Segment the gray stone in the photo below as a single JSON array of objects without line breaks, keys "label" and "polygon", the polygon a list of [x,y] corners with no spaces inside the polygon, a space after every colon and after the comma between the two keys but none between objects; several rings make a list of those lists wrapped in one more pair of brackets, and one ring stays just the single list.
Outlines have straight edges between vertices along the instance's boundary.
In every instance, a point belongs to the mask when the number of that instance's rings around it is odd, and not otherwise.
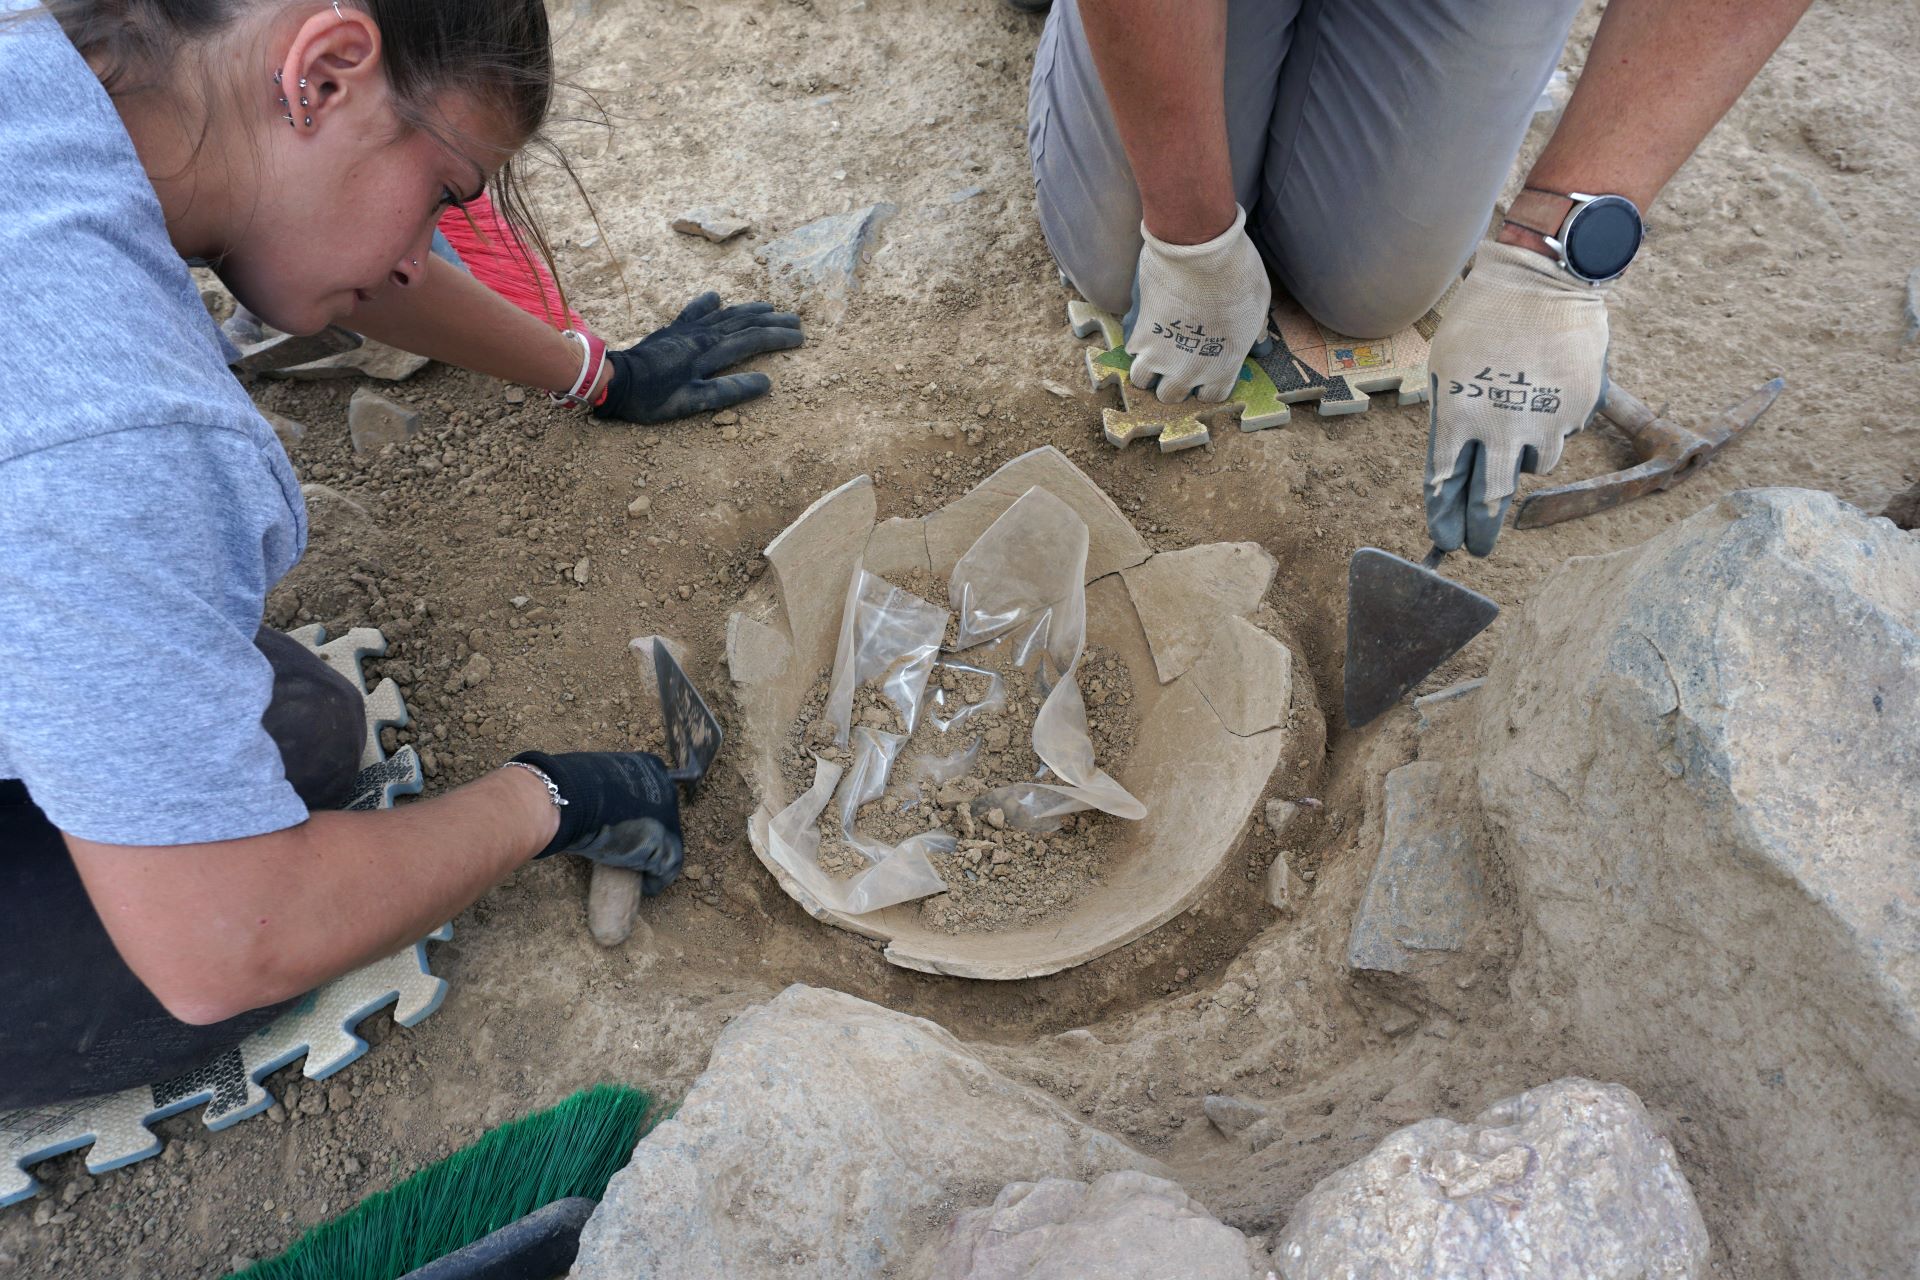
[{"label": "gray stone", "polygon": [[1245,616],[1257,609],[1278,568],[1273,556],[1255,542],[1211,544],[1160,554],[1121,572],[1152,651],[1158,678],[1163,685],[1185,674],[1208,651],[1224,616]]},{"label": "gray stone", "polygon": [[1265,820],[1270,833],[1277,839],[1282,837],[1300,811],[1300,807],[1296,802],[1282,799],[1274,799],[1267,802],[1264,812]]},{"label": "gray stone", "polygon": [[419,433],[422,420],[420,412],[406,407],[363,387],[354,392],[349,403],[348,419],[353,450],[357,453],[370,453],[390,444],[402,444]]},{"label": "gray stone", "polygon": [[269,376],[297,381],[320,381],[345,378],[368,377],[381,381],[397,382],[407,379],[431,362],[428,358],[367,339],[357,348],[294,367],[272,371]]},{"label": "gray stone", "polygon": [[1284,913],[1291,913],[1298,905],[1303,889],[1303,882],[1293,875],[1287,851],[1282,849],[1274,858],[1268,869],[1265,884],[1265,896],[1269,905]]},{"label": "gray stone", "polygon": [[1902,341],[1903,345],[1911,344],[1920,339],[1920,267],[1915,267],[1908,273],[1904,297],[1903,316],[1905,327]]},{"label": "gray stone", "polygon": [[[276,334],[269,338],[260,338],[242,346],[239,359],[231,366],[240,374],[270,373],[355,350],[364,344],[361,336],[336,326],[329,326],[313,334]],[[234,319],[236,331],[245,332],[249,319],[254,330],[259,330],[258,320],[249,315],[245,320],[237,313]]]},{"label": "gray stone", "polygon": [[686,1280],[807,1277],[811,1280],[866,1280],[912,1259],[927,1227],[988,1187],[1057,1176],[1085,1180],[1122,1168],[1164,1173],[1155,1162],[1079,1120],[1053,1099],[990,1070],[938,1026],[840,993],[797,985],[729,1023],[716,1044],[709,1064],[673,1116],[646,1137],[611,1185],[583,1234],[574,1280],[623,1280],[646,1275]]},{"label": "gray stone", "polygon": [[306,427],[298,421],[262,408],[261,415],[273,429],[283,448],[289,451],[304,438]]},{"label": "gray stone", "polygon": [[1337,1275],[1422,1280],[1469,1276],[1524,1280],[1686,1280],[1706,1273],[1707,1231],[1670,1144],[1656,1131],[1637,1097],[1623,1086],[1565,1078],[1496,1103],[1466,1126],[1438,1117],[1392,1133],[1368,1155],[1321,1181],[1297,1204],[1273,1252],[1280,1280],[1316,1280]]},{"label": "gray stone", "polygon": [[1907,530],[1920,529],[1920,482],[1916,482],[1913,486],[1891,499],[1883,512],[1884,517],[1892,521],[1897,527]]},{"label": "gray stone", "polygon": [[1743,1175],[1796,1275],[1906,1275],[1920,1252],[1920,1221],[1911,1192],[1920,1178],[1920,843],[1920,541],[1819,492],[1770,488],[1733,494],[1637,549],[1567,562],[1518,616],[1476,702],[1480,792],[1495,852],[1513,879],[1526,929],[1514,989],[1568,1020],[1566,1037],[1590,1069],[1687,1098],[1688,1110],[1715,1118],[1717,1147]]},{"label": "gray stone", "polygon": [[670,224],[672,230],[685,234],[699,236],[716,243],[724,242],[751,229],[751,222],[739,216],[733,208],[722,206],[703,206],[689,210],[673,219]]},{"label": "gray stone", "polygon": [[1470,803],[1471,779],[1465,771],[1435,762],[1414,762],[1391,771],[1386,778],[1382,845],[1350,934],[1347,957],[1350,968],[1405,973],[1414,968],[1417,952],[1459,951],[1484,907],[1483,880],[1476,851],[1464,826],[1463,805]]},{"label": "gray stone", "polygon": [[1248,1280],[1254,1273],[1255,1250],[1240,1232],[1223,1224],[1173,1182],[1137,1171],[1107,1173],[1091,1184],[1058,1178],[1007,1185],[991,1207],[964,1212],[920,1264],[905,1273],[914,1280]]},{"label": "gray stone", "polygon": [[1262,1104],[1228,1095],[1210,1094],[1203,1099],[1203,1110],[1209,1121],[1224,1135],[1231,1137],[1240,1134],[1267,1115],[1267,1108]]},{"label": "gray stone", "polygon": [[804,225],[762,246],[754,257],[767,266],[772,280],[836,303],[844,303],[858,288],[858,271],[881,224],[898,210],[894,204],[882,202],[847,213],[826,216]]},{"label": "gray stone", "polygon": [[590,581],[591,569],[591,556],[583,556],[575,563],[570,572],[570,577],[577,585],[584,586]]}]

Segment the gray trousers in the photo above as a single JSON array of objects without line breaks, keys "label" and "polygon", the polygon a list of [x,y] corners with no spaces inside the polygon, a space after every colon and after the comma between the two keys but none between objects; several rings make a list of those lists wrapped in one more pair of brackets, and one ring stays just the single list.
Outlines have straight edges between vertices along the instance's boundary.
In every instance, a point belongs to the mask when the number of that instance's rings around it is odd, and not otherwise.
[{"label": "gray trousers", "polygon": [[[1326,326],[1355,337],[1381,337],[1410,325],[1443,294],[1473,253],[1567,37],[1580,0],[1228,0],[1225,106],[1234,186],[1254,241],[1276,283]],[[1079,5],[1100,0],[1056,0],[1041,36],[1030,85],[1029,142],[1042,230],[1060,268],[1087,299],[1116,314],[1127,311],[1139,248],[1140,198],[1081,24]]]}]

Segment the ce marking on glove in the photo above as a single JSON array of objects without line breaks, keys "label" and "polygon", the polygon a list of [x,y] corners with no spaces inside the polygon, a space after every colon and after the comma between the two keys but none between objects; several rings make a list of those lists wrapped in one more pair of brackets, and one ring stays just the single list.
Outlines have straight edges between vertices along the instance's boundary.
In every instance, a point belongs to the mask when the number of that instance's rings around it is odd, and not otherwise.
[{"label": "ce marking on glove", "polygon": [[1224,341],[1205,335],[1204,324],[1174,321],[1165,324],[1155,321],[1152,327],[1152,336],[1168,338],[1179,350],[1205,358],[1216,358],[1224,353]]},{"label": "ce marking on glove", "polygon": [[1469,382],[1450,380],[1447,394],[1472,399],[1485,397],[1493,407],[1511,411],[1552,414],[1561,408],[1560,388],[1539,386],[1529,381],[1524,370],[1514,373],[1497,373],[1488,365]]}]

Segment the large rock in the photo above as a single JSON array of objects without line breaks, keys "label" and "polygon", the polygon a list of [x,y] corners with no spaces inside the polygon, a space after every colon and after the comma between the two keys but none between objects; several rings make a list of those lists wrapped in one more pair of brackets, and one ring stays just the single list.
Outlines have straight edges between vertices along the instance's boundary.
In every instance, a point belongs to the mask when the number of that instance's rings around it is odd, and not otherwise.
[{"label": "large rock", "polygon": [[588,1224],[573,1275],[584,1280],[650,1278],[751,1280],[755,1277],[864,1280],[906,1263],[927,1228],[950,1217],[953,1203],[983,1203],[1008,1182],[1058,1177],[1083,1180],[1123,1168],[1162,1172],[1154,1162],[1080,1121],[1050,1098],[989,1070],[936,1024],[881,1008],[845,994],[797,985],[730,1024],[677,1114],[644,1139]]},{"label": "large rock", "polygon": [[1713,1125],[1799,1274],[1827,1277],[1910,1274],[1920,1248],[1920,806],[1920,542],[1821,493],[1775,488],[1737,493],[1638,549],[1568,563],[1525,609],[1478,696],[1479,786],[1496,850],[1515,883],[1527,930],[1515,994],[1565,1015],[1591,1069],[1670,1096]]},{"label": "large rock", "polygon": [[1062,1179],[1015,1183],[1003,1189],[991,1207],[967,1211],[954,1221],[947,1234],[907,1275],[917,1280],[1248,1280],[1255,1274],[1254,1252],[1241,1232],[1222,1224],[1173,1182],[1139,1172],[1123,1171],[1104,1175],[1092,1184]]},{"label": "large rock", "polygon": [[1682,1280],[1704,1273],[1708,1249],[1706,1229],[1670,1146],[1653,1128],[1638,1098],[1623,1086],[1567,1078],[1498,1102],[1466,1126],[1438,1117],[1392,1133],[1364,1158],[1321,1181],[1298,1203],[1273,1253],[1281,1280],[1327,1280],[1342,1276],[1374,1280],[1434,1280],[1468,1276],[1523,1280]]}]

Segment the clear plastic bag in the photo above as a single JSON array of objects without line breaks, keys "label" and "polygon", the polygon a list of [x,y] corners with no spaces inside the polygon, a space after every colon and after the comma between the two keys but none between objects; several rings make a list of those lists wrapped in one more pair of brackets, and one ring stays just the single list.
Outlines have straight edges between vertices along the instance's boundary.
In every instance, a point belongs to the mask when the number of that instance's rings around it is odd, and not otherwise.
[{"label": "clear plastic bag", "polygon": [[931,852],[949,852],[957,845],[952,836],[932,831],[903,842],[865,871],[849,880],[836,879],[820,867],[818,860],[820,842],[819,817],[829,804],[845,770],[840,766],[815,755],[816,773],[812,787],[772,818],[769,828],[770,855],[822,905],[840,912],[857,915],[943,891],[947,888],[927,858]]},{"label": "clear plastic bag", "polygon": [[835,658],[833,680],[824,716],[835,731],[835,745],[848,746],[854,692],[860,685],[879,678],[881,690],[900,712],[910,734],[917,725],[926,684],[941,645],[950,615],[944,610],[859,567],[850,582]]},{"label": "clear plastic bag", "polygon": [[[854,746],[854,762],[849,770],[817,756],[814,785],[773,818],[769,830],[771,856],[823,906],[857,915],[947,890],[927,855],[955,850],[958,840],[944,829],[921,832],[892,847],[858,834],[854,823],[860,808],[883,795],[904,743],[928,707],[927,682],[936,661],[994,678],[981,702],[949,709],[945,693],[936,692],[929,718],[943,734],[954,731],[973,714],[1005,707],[1005,685],[995,673],[940,652],[949,613],[859,567],[849,584],[825,715],[840,747]],[[1086,612],[1084,578],[1089,536],[1083,519],[1053,494],[1035,486],[1005,511],[956,564],[948,586],[959,613],[955,653],[997,642],[1010,646],[1017,664],[1032,673],[1043,701],[1031,734],[1034,751],[1047,767],[1039,779],[1004,785],[991,794],[1010,825],[1049,831],[1066,815],[1093,807],[1127,819],[1141,819],[1147,808],[1095,764],[1086,711],[1074,674],[1084,643]],[[873,865],[851,880],[838,880],[820,868],[818,819],[838,791],[842,837]],[[905,800],[917,804],[927,790],[966,774],[981,752],[978,739],[948,755],[914,757]],[[899,710],[907,726],[906,736],[851,726],[855,690],[872,680]]]},{"label": "clear plastic bag", "polygon": [[987,529],[955,566],[948,589],[959,613],[955,651],[965,651],[1004,636],[1010,639],[1023,666],[1032,671],[1045,698],[1032,731],[1034,750],[1058,781],[1041,780],[1000,789],[1001,805],[1008,823],[1028,829],[1052,829],[1065,814],[1093,807],[1133,821],[1145,816],[1147,808],[1095,764],[1084,701],[1073,674],[1084,645],[1086,617],[1084,577],[1089,535],[1084,521],[1065,502],[1037,486],[1029,490]]}]

